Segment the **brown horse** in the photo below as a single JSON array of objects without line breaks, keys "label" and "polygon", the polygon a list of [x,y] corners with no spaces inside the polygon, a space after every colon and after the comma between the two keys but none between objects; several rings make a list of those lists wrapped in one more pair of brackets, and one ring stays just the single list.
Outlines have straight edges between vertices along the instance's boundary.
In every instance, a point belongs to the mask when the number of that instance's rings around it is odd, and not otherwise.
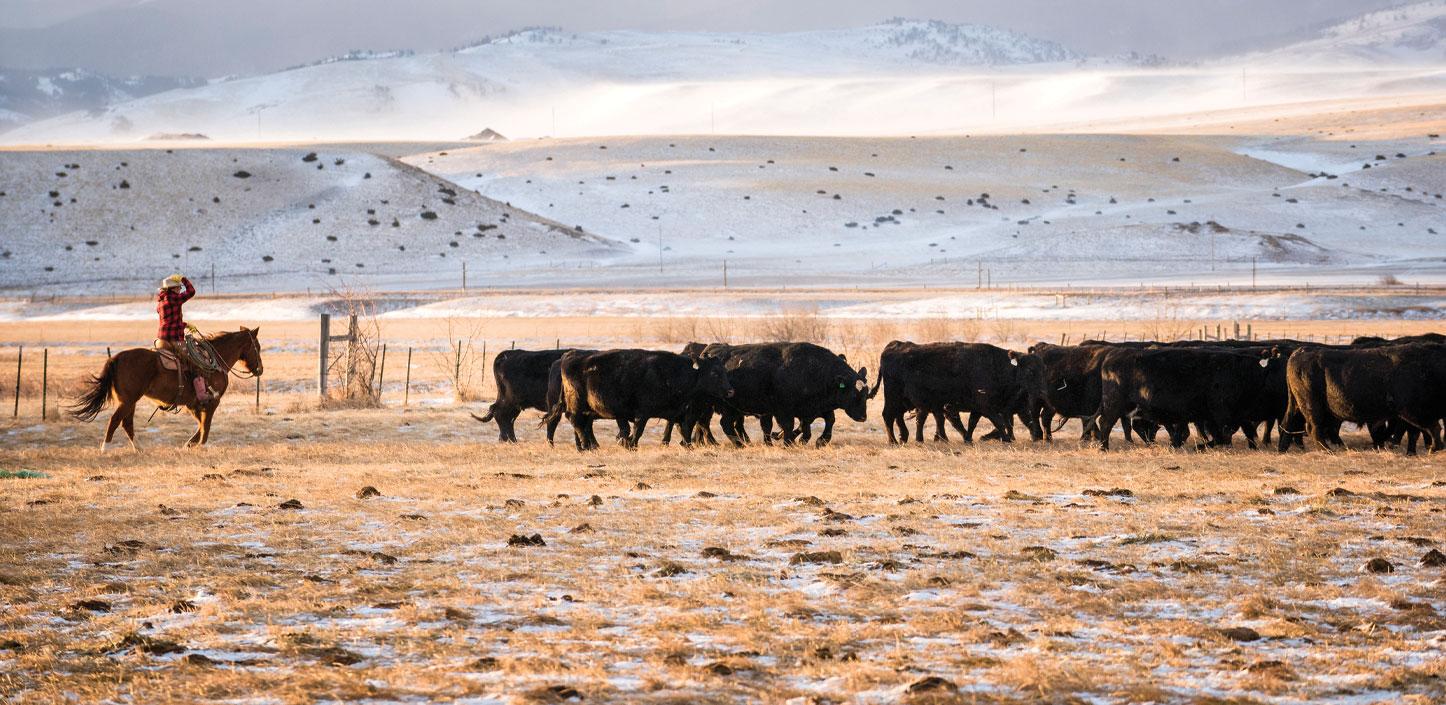
[{"label": "brown horse", "polygon": [[109,359],[99,375],[91,377],[88,390],[68,410],[76,419],[93,421],[113,397],[118,405],[110,418],[101,449],[105,450],[118,426],[123,426],[133,449],[139,450],[134,430],[134,408],[143,396],[163,404],[186,406],[197,420],[198,428],[186,445],[205,444],[208,439],[213,414],[228,386],[228,374],[239,360],[252,376],[261,376],[263,369],[257,330],[243,327],[240,331],[221,333],[206,337],[219,359],[220,369],[204,377],[215,394],[205,404],[198,404],[191,384],[178,385],[176,371],[162,367],[160,354],[153,349],[135,348],[122,351]]}]

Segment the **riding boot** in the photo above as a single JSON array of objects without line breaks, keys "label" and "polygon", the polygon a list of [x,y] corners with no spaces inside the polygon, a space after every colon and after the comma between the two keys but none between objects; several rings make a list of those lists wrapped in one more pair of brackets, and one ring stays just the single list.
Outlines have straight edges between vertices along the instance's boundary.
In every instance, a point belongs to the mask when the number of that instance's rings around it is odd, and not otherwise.
[{"label": "riding boot", "polygon": [[198,404],[204,404],[210,401],[211,397],[205,378],[201,375],[196,375],[192,378],[196,397]]}]

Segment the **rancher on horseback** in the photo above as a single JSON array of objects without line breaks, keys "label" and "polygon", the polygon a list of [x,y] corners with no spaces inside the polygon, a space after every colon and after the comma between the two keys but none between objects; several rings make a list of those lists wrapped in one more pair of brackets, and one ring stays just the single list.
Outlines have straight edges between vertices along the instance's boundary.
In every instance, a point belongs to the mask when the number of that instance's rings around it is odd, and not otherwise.
[{"label": "rancher on horseback", "polygon": [[203,404],[211,399],[205,378],[193,370],[185,341],[188,332],[196,332],[195,327],[185,323],[182,314],[182,305],[196,294],[196,289],[190,280],[180,274],[173,274],[162,281],[156,297],[156,308],[159,318],[158,335],[154,346],[159,350],[168,350],[174,355],[177,363],[178,389],[184,389],[186,377],[189,372],[197,401]]}]

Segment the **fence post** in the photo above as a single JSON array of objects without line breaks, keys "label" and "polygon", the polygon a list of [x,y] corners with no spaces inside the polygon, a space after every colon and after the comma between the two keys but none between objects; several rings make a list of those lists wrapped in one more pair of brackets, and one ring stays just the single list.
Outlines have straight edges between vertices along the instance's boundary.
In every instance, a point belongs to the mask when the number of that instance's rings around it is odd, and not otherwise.
[{"label": "fence post", "polygon": [[460,401],[461,395],[460,372],[462,348],[462,342],[459,338],[457,342],[456,351],[454,362],[454,397]]},{"label": "fence post", "polygon": [[41,417],[42,421],[46,419],[48,398],[48,348],[43,349],[42,368],[42,396]]},{"label": "fence post", "polygon": [[18,347],[15,389],[14,408],[12,418],[18,418],[19,401],[20,397],[23,357],[23,345]]},{"label": "fence post", "polygon": [[381,359],[378,376],[378,382],[376,390],[376,400],[380,406],[384,382],[385,365],[386,359],[387,346],[384,342],[381,353]]},{"label": "fence post", "polygon": [[347,344],[346,353],[347,361],[345,369],[345,387],[342,394],[344,398],[351,399],[354,392],[353,383],[356,366],[356,350],[358,334],[357,315],[351,314],[348,321]]},{"label": "fence post", "polygon": [[327,381],[329,350],[330,326],[330,314],[323,312],[320,316],[319,357],[318,383],[319,387],[319,397],[324,401],[327,395]]},{"label": "fence post", "polygon": [[255,411],[258,415],[260,412],[261,379],[258,375],[255,379]]},{"label": "fence post", "polygon": [[407,359],[405,375],[404,390],[404,407],[409,406],[410,377],[412,354],[412,348],[408,346],[407,353]]}]

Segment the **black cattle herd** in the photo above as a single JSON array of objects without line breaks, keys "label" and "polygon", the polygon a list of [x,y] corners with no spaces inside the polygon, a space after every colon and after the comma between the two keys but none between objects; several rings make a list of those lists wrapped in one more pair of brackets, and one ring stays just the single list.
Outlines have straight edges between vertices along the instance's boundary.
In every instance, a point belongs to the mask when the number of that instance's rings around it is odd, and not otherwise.
[{"label": "black cattle herd", "polygon": [[856,422],[866,422],[868,401],[882,392],[882,417],[890,443],[910,442],[909,417],[913,418],[912,440],[923,443],[927,419],[935,419],[934,441],[948,441],[947,425],[971,443],[979,418],[989,419],[994,430],[982,438],[1012,443],[1017,419],[1035,441],[1048,441],[1070,419],[1081,420],[1082,440],[1107,450],[1116,423],[1127,441],[1152,443],[1163,429],[1174,448],[1187,444],[1193,426],[1199,448],[1232,446],[1235,433],[1242,433],[1251,449],[1270,442],[1274,428],[1277,448],[1343,446],[1340,430],[1347,421],[1367,429],[1374,447],[1402,444],[1413,455],[1422,436],[1432,453],[1442,448],[1442,422],[1446,415],[1446,336],[1434,333],[1393,339],[1359,338],[1344,346],[1291,341],[1086,342],[1070,346],[1038,343],[1024,353],[979,343],[889,343],[883,350],[872,387],[865,367],[854,369],[844,356],[812,343],[688,344],[680,353],[646,350],[509,350],[498,355],[492,366],[499,394],[481,422],[497,422],[502,442],[517,442],[516,419],[525,408],[540,410],[549,444],[562,417],[571,421],[578,450],[598,448],[592,425],[599,419],[615,420],[620,444],[635,449],[649,420],[665,421],[664,444],[677,427],[682,445],[717,443],[711,429],[714,415],[728,441],[739,447],[752,442],[743,422],[758,419],[761,443],[809,443],[813,421],[824,422],[816,445],[829,443],[839,410]]}]

